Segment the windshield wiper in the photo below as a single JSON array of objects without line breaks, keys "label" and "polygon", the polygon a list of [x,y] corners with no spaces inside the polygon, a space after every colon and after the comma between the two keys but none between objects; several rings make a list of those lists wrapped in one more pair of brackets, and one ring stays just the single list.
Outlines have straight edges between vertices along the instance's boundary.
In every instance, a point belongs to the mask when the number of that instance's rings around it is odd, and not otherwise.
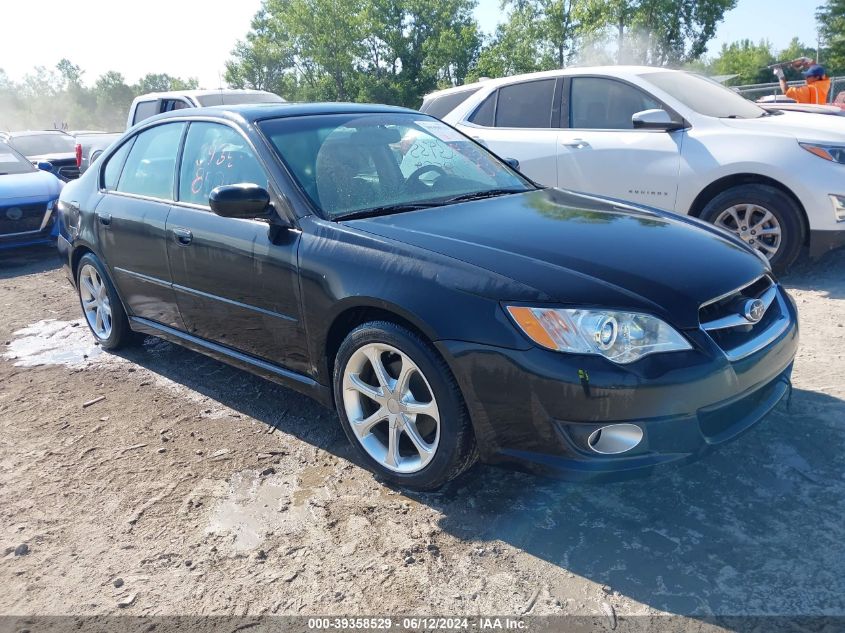
[{"label": "windshield wiper", "polygon": [[528,191],[527,189],[499,188],[501,189],[493,189],[463,194],[449,198],[448,198],[442,202],[446,204],[458,202],[476,200],[510,194],[521,193]]},{"label": "windshield wiper", "polygon": [[387,205],[352,212],[335,217],[334,220],[341,220],[358,219],[411,211],[438,206],[442,206],[442,202],[436,202],[399,204]]}]

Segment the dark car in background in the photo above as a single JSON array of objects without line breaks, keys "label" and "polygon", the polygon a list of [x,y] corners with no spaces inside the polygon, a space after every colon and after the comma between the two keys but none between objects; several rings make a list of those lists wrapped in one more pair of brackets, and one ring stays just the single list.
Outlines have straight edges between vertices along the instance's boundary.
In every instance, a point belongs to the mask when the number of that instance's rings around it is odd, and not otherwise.
[{"label": "dark car in background", "polygon": [[334,407],[360,461],[390,482],[422,489],[435,489],[480,459],[578,479],[606,479],[648,472],[658,465],[691,459],[743,432],[764,417],[787,394],[798,337],[796,307],[772,275],[768,263],[732,235],[696,220],[602,198],[537,186],[474,141],[430,116],[398,107],[340,104],[290,104],[185,110],[154,117],[133,128],[61,195],[59,248],[94,337],[107,350],[131,343],[134,331],[162,337],[291,387]]},{"label": "dark car in background", "polygon": [[[60,130],[44,130],[40,131],[19,131],[0,134],[0,139],[5,141],[34,164],[44,164],[49,163],[49,170],[61,180],[66,182],[79,177],[79,169],[77,163],[74,137]],[[41,165],[45,170],[47,165]]]},{"label": "dark car in background", "polygon": [[25,157],[4,142],[0,140],[0,250],[34,245],[55,243],[58,232],[55,209],[63,183],[53,175],[37,168]]}]

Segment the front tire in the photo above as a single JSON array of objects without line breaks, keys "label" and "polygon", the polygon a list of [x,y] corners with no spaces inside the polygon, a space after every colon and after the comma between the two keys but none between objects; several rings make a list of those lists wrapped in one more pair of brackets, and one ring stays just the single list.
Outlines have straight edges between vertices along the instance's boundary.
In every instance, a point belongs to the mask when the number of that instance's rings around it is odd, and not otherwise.
[{"label": "front tire", "polygon": [[805,237],[805,231],[800,209],[793,199],[777,188],[760,184],[747,184],[730,188],[713,198],[703,209],[700,218],[735,234],[749,246],[764,255],[769,261],[774,271],[778,273],[785,272],[799,256]]},{"label": "front tire", "polygon": [[127,317],[116,291],[109,278],[101,261],[93,253],[88,253],[81,258],[77,268],[76,282],[77,290],[84,317],[93,335],[103,349],[116,350],[132,342],[134,336],[129,326]]},{"label": "front tire", "polygon": [[463,399],[450,369],[432,346],[410,330],[390,322],[369,322],[354,329],[342,343],[335,360],[333,380],[336,408],[346,435],[362,462],[383,479],[405,487],[421,490],[434,490],[461,474],[473,464],[477,456],[472,429]]}]

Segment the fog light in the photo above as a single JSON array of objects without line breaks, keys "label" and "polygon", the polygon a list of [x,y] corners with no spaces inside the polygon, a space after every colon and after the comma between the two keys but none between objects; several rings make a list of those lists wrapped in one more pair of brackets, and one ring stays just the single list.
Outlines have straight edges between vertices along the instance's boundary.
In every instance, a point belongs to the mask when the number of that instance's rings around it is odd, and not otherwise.
[{"label": "fog light", "polygon": [[599,428],[590,434],[587,442],[590,449],[598,453],[609,455],[619,454],[632,450],[642,441],[643,431],[639,426],[632,424],[614,424]]},{"label": "fog light", "polygon": [[841,195],[830,194],[830,199],[833,205],[836,219],[839,222],[845,221],[845,196]]}]

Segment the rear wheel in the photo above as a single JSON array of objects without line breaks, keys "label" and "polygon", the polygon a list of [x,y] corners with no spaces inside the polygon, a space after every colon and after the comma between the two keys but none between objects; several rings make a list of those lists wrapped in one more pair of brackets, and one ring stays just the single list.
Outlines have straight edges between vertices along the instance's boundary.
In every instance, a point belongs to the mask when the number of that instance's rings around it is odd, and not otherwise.
[{"label": "rear wheel", "polygon": [[799,207],[789,196],[774,187],[758,184],[747,184],[728,189],[711,200],[701,213],[701,218],[735,234],[749,246],[766,257],[776,272],[783,272],[797,259],[804,241],[804,228]]},{"label": "rear wheel", "polygon": [[77,270],[77,289],[84,317],[93,335],[104,349],[111,350],[117,349],[131,342],[133,337],[123,306],[100,261],[95,255],[88,253],[81,258]]},{"label": "rear wheel", "polygon": [[358,327],[349,334],[339,349],[334,368],[334,390],[337,409],[345,432],[361,460],[384,479],[408,487],[426,490],[438,488],[470,467],[476,458],[475,443],[465,405],[454,378],[445,362],[429,344],[413,332],[391,322],[371,322]]}]

